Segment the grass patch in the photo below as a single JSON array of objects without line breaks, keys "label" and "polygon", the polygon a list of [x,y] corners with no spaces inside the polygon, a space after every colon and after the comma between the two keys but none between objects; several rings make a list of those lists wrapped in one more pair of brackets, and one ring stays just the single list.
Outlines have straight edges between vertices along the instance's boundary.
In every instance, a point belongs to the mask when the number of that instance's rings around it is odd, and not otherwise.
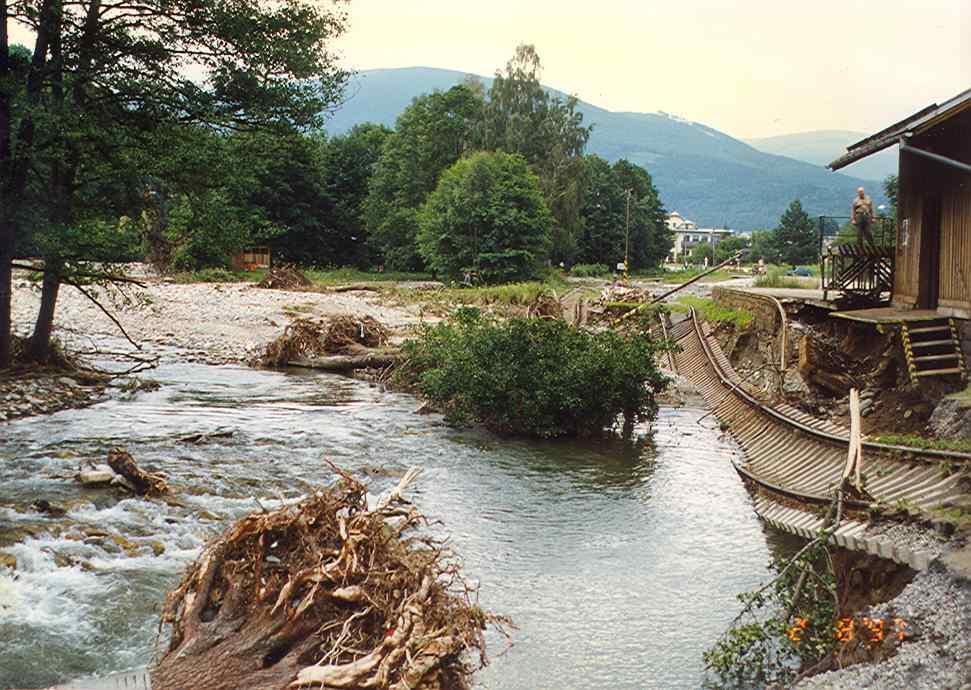
[{"label": "grass patch", "polygon": [[751,312],[741,309],[735,309],[723,306],[710,299],[701,298],[688,295],[680,297],[678,302],[668,305],[672,311],[686,311],[690,308],[694,308],[705,321],[731,323],[740,328],[746,328],[751,324],[754,318]]},{"label": "grass patch", "polygon": [[782,267],[772,267],[768,269],[766,274],[757,278],[754,282],[754,287],[796,289],[814,289],[819,287],[818,278],[808,278],[793,276],[785,276],[786,269]]},{"label": "grass patch", "polygon": [[433,275],[426,273],[398,272],[386,272],[364,271],[349,267],[334,269],[301,269],[304,274],[316,284],[321,285],[340,285],[350,283],[394,282],[415,281],[433,281]]},{"label": "grass patch", "polygon": [[172,279],[178,283],[212,283],[255,282],[263,278],[264,271],[234,271],[223,268],[206,268],[188,272],[180,272],[173,275]]},{"label": "grass patch", "polygon": [[462,305],[504,307],[523,307],[534,303],[540,296],[552,293],[563,294],[572,287],[558,274],[552,273],[543,281],[532,281],[490,286],[460,288],[456,287],[441,288],[432,291],[417,289],[401,288],[392,290],[392,294],[403,302],[431,304],[446,307]]},{"label": "grass patch", "polygon": [[944,439],[928,438],[912,434],[891,434],[876,436],[873,440],[879,443],[933,450],[946,450],[971,453],[971,439]]},{"label": "grass patch", "polygon": [[[431,281],[433,277],[426,273],[364,271],[349,267],[333,269],[306,269],[296,267],[316,285],[322,287],[355,283],[384,283],[406,281]],[[259,282],[267,274],[266,270],[238,271],[221,268],[207,268],[189,272],[181,272],[173,275],[174,282],[185,283],[218,282]]]},{"label": "grass patch", "polygon": [[[704,269],[687,269],[689,270],[672,271],[668,271],[650,276],[644,276],[655,278],[666,284],[681,284],[704,273]],[[727,270],[720,269],[702,279],[705,282],[721,282],[733,279],[737,275]]]},{"label": "grass patch", "polygon": [[606,264],[578,264],[573,266],[570,270],[570,275],[574,277],[584,277],[603,278],[612,276],[612,271]]}]

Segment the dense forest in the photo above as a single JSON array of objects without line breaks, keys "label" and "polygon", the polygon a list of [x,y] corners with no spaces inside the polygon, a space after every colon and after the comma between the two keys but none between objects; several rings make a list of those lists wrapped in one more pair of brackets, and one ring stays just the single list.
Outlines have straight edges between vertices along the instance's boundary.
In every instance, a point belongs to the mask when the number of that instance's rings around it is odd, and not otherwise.
[{"label": "dense forest", "polygon": [[[302,123],[275,123],[270,127],[217,127],[208,122],[174,123],[152,132],[147,142],[109,141],[120,157],[104,160],[96,180],[77,197],[83,206],[70,224],[53,234],[44,184],[28,185],[28,205],[17,243],[18,256],[45,256],[69,234],[78,258],[107,261],[151,260],[164,269],[185,270],[228,265],[232,255],[248,245],[270,245],[275,259],[308,265],[435,271],[443,262],[418,238],[422,224],[431,224],[426,202],[452,167],[478,152],[511,154],[522,161],[521,174],[501,181],[525,193],[536,187],[540,219],[535,224],[521,214],[511,220],[510,232],[494,236],[471,187],[449,212],[472,232],[480,225],[480,244],[473,253],[462,247],[463,268],[492,275],[488,269],[505,252],[515,253],[518,240],[529,246],[529,268],[508,274],[526,278],[547,262],[615,263],[624,260],[629,192],[631,267],[657,266],[670,248],[662,205],[648,171],[624,160],[612,165],[583,151],[590,133],[571,100],[550,95],[539,86],[540,62],[533,48],[523,45],[487,91],[475,81],[420,96],[400,115],[394,128],[364,123],[341,135],[330,137],[320,128]],[[26,50],[13,47],[15,69],[26,69],[31,59]],[[517,202],[501,195],[494,200],[506,208]]]},{"label": "dense forest", "polygon": [[0,169],[3,191],[0,292],[0,366],[10,358],[10,270],[12,257],[44,259],[44,296],[30,349],[34,359],[44,359],[59,286],[117,280],[120,276],[91,266],[146,259],[164,272],[229,266],[234,253],[258,244],[272,247],[274,260],[309,265],[433,271],[445,279],[474,274],[489,282],[534,277],[547,265],[581,261],[614,264],[628,257],[632,268],[657,266],[671,247],[661,201],[648,171],[622,160],[612,165],[584,152],[590,133],[573,99],[550,94],[540,86],[541,61],[532,46],[521,45],[487,90],[476,80],[415,98],[391,128],[366,122],[341,135],[328,137],[322,127],[324,113],[339,107],[347,78],[325,46],[345,29],[346,15],[305,5],[272,9],[246,3],[210,22],[189,4],[175,12],[153,0],[129,18],[122,5],[95,5],[102,11],[89,16],[47,0],[13,16],[38,32],[34,50],[0,41]]}]

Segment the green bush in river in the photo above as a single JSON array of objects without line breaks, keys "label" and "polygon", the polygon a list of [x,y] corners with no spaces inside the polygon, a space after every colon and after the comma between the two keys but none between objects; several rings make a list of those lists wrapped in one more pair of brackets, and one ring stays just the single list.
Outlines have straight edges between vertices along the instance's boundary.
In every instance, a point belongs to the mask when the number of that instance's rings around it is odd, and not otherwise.
[{"label": "green bush in river", "polygon": [[665,388],[669,380],[655,367],[655,354],[665,346],[641,333],[586,332],[559,320],[519,318],[501,321],[470,308],[457,310],[450,321],[424,327],[417,338],[404,344],[404,362],[396,376],[443,409],[448,422],[458,426],[480,424],[498,433],[548,438],[568,436],[592,437],[614,427],[621,414],[627,422],[653,419],[658,411],[655,395]]}]

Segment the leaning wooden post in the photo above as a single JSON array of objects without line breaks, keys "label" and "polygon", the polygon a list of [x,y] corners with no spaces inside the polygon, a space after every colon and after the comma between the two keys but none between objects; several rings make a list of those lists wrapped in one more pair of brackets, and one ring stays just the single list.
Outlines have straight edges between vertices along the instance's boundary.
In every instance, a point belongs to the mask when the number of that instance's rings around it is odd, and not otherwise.
[{"label": "leaning wooden post", "polygon": [[847,458],[842,477],[844,483],[853,473],[854,479],[854,484],[858,490],[862,491],[862,444],[860,404],[859,391],[855,388],[851,388],[849,397],[850,425],[849,441]]}]

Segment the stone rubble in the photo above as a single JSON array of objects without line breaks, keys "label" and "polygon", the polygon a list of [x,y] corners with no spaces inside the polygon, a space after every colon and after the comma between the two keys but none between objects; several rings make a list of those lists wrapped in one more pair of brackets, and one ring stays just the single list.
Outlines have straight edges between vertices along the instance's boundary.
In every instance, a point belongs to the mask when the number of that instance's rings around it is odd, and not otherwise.
[{"label": "stone rubble", "polygon": [[859,690],[863,688],[886,690],[971,690],[971,639],[968,634],[971,629],[971,582],[937,568],[918,575],[894,600],[870,608],[869,613],[872,617],[902,618],[916,633],[914,639],[902,643],[896,655],[877,663],[856,665],[811,677],[794,686],[800,690]]}]

